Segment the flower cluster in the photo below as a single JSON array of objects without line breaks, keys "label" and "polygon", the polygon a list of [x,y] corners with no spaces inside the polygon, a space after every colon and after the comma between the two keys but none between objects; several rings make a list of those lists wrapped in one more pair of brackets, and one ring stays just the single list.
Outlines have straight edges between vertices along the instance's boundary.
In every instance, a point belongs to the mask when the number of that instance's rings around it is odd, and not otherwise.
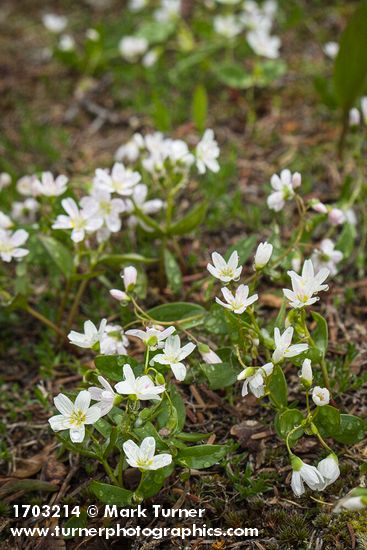
[{"label": "flower cluster", "polygon": [[278,58],[281,41],[279,37],[271,35],[271,30],[277,10],[277,3],[273,0],[267,0],[261,5],[252,0],[246,0],[243,6],[243,11],[235,14],[219,15],[214,18],[214,28],[216,32],[227,39],[233,39],[245,31],[248,44],[257,55],[272,59]]}]

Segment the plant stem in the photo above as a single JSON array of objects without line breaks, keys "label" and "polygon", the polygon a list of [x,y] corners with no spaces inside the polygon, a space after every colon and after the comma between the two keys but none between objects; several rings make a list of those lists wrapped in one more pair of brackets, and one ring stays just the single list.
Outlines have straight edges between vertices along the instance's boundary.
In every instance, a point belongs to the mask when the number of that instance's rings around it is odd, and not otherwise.
[{"label": "plant stem", "polygon": [[66,334],[55,324],[50,320],[33,308],[31,306],[27,305],[25,309],[25,311],[38,320],[56,332],[59,336],[63,338],[63,340],[67,340]]},{"label": "plant stem", "polygon": [[76,294],[70,311],[69,314],[66,325],[66,332],[68,332],[72,325],[79,306],[81,300],[86,289],[89,279],[83,279],[80,285]]}]

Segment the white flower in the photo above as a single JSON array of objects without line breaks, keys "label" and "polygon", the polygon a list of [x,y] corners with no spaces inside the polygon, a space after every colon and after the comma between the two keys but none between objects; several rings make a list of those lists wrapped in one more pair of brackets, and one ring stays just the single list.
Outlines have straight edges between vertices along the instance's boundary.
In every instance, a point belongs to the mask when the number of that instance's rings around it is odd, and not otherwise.
[{"label": "white flower", "polygon": [[164,341],[171,335],[175,332],[175,327],[171,326],[163,330],[161,327],[152,327],[145,330],[131,329],[126,331],[126,335],[133,336],[138,338],[142,340],[145,345],[152,351],[163,348],[164,346]]},{"label": "white flower", "polygon": [[107,233],[117,233],[121,228],[122,223],[119,215],[126,210],[126,205],[122,199],[118,198],[112,198],[110,192],[98,188],[94,188],[90,196],[83,197],[80,202],[81,207],[87,211],[91,211],[95,212],[94,216],[103,220],[104,227],[107,229]]},{"label": "white flower", "polygon": [[13,202],[12,205],[11,215],[13,219],[20,223],[32,223],[36,220],[38,209],[39,211],[40,206],[37,200],[31,197],[29,197],[22,202],[18,201]]},{"label": "white flower", "polygon": [[245,369],[237,376],[237,380],[245,380],[242,389],[241,395],[244,397],[248,395],[249,389],[253,395],[258,398],[263,397],[265,393],[265,384],[266,378],[271,375],[275,366],[271,362],[266,364],[262,367],[257,369],[250,367]]},{"label": "white flower", "polygon": [[10,185],[12,180],[11,175],[6,172],[1,172],[0,175],[0,191],[4,189]]},{"label": "white flower", "polygon": [[274,173],[271,179],[271,187],[273,188],[274,192],[269,195],[267,202],[269,208],[275,211],[280,211],[285,206],[285,202],[293,198],[294,194],[294,188],[299,187],[300,178],[300,174],[297,172],[292,175],[289,169],[285,169],[281,171],[280,176]]},{"label": "white flower", "polygon": [[278,363],[284,359],[293,357],[298,355],[308,349],[308,344],[298,344],[290,345],[293,337],[294,329],[291,325],[281,334],[277,327],[274,328],[274,333],[275,349],[272,356],[274,363]]},{"label": "white flower", "polygon": [[312,258],[315,268],[318,269],[325,267],[329,270],[331,275],[337,275],[337,265],[343,258],[343,254],[341,251],[335,250],[335,244],[332,240],[328,239],[324,239],[320,244],[319,250],[315,250]]},{"label": "white flower", "polygon": [[218,298],[215,298],[216,302],[227,309],[232,311],[237,314],[241,314],[245,311],[247,307],[253,303],[258,299],[258,295],[256,294],[248,298],[249,290],[249,286],[242,284],[236,289],[235,296],[229,289],[225,287],[221,289],[223,296],[227,303],[225,303]]},{"label": "white flower", "polygon": [[[164,206],[164,202],[160,199],[146,200],[148,192],[148,187],[144,184],[139,184],[134,187],[132,197],[126,200],[127,208],[127,212],[134,212],[136,207],[142,212],[147,215],[154,214],[160,211]],[[145,231],[150,232],[154,230],[149,227],[141,220],[136,216],[129,216],[128,223],[129,227],[134,228],[138,223]]]},{"label": "white flower", "polygon": [[59,196],[66,192],[67,188],[68,178],[64,175],[60,175],[55,178],[51,172],[43,172],[41,178],[41,182],[38,178],[34,181],[34,185],[37,191],[37,194],[49,197],[54,196]]},{"label": "white flower", "polygon": [[312,260],[308,259],[304,263],[301,276],[294,271],[289,271],[287,272],[291,279],[292,286],[292,290],[286,289],[282,289],[292,308],[301,308],[307,305],[311,305],[320,299],[314,295],[321,291],[325,291],[328,290],[328,285],[323,283],[329,275],[329,270],[325,268],[320,269],[315,275]]},{"label": "white flower", "polygon": [[355,127],[360,125],[361,120],[361,116],[359,110],[356,108],[352,108],[349,112],[349,124],[351,127]]},{"label": "white flower", "polygon": [[276,36],[272,36],[266,32],[262,30],[252,30],[247,33],[247,41],[254,52],[258,55],[271,59],[277,59],[279,56],[279,51],[281,44],[280,38]]},{"label": "white flower", "polygon": [[93,322],[89,320],[84,323],[84,333],[79,333],[75,331],[72,331],[68,334],[69,342],[79,347],[86,348],[94,348],[101,340],[105,332],[107,321],[106,319],[102,319],[99,328],[96,327]]},{"label": "white flower", "polygon": [[220,15],[214,17],[214,28],[215,32],[228,39],[232,39],[242,32],[243,26],[239,19],[231,14],[222,16]]},{"label": "white flower", "polygon": [[0,229],[9,229],[14,225],[10,217],[8,216],[4,213],[0,211]]},{"label": "white flower", "polygon": [[329,222],[334,226],[339,225],[345,223],[346,219],[345,213],[341,209],[337,208],[333,208],[329,211],[328,218]]},{"label": "white flower", "polygon": [[320,473],[325,481],[325,487],[335,482],[340,475],[340,471],[338,463],[338,458],[334,453],[330,453],[327,457],[319,462],[317,468]]},{"label": "white flower", "polygon": [[165,391],[165,384],[156,386],[150,377],[146,375],[139,377],[135,377],[133,370],[129,364],[125,364],[123,368],[123,372],[125,380],[120,382],[115,385],[115,390],[120,394],[125,395],[134,396],[139,400],[153,400],[160,401],[161,399],[160,394]]},{"label": "white flower", "polygon": [[208,271],[215,277],[223,282],[227,283],[231,281],[236,281],[240,278],[242,267],[238,267],[239,257],[237,251],[233,251],[227,263],[225,260],[219,253],[215,252],[212,253],[212,261],[214,265],[208,263],[207,266]]},{"label": "white flower", "polygon": [[132,195],[135,186],[141,179],[141,175],[137,172],[125,167],[122,163],[116,162],[113,166],[110,174],[108,170],[98,169],[95,171],[94,186],[110,193],[116,192],[118,194],[124,196]]},{"label": "white flower", "polygon": [[154,66],[158,59],[159,53],[157,49],[153,49],[149,51],[143,56],[142,62],[143,66],[147,68]]},{"label": "white flower", "polygon": [[350,224],[354,226],[356,226],[358,222],[357,217],[354,210],[352,208],[348,208],[348,209],[344,211],[345,217],[347,222]]},{"label": "white flower", "polygon": [[13,259],[18,260],[27,255],[29,251],[21,246],[28,240],[29,235],[24,229],[20,229],[14,232],[6,229],[0,229],[0,258],[5,262],[9,262]]},{"label": "white flower", "polygon": [[127,161],[132,163],[136,161],[139,157],[141,150],[143,150],[145,146],[144,139],[142,135],[136,132],[132,137],[127,143],[120,146],[117,150],[115,154],[115,160],[120,162],[126,159]]},{"label": "white flower", "polygon": [[300,376],[301,381],[304,385],[307,389],[308,388],[312,385],[313,379],[313,375],[312,371],[311,360],[306,358],[303,362],[301,371]]},{"label": "white flower", "polygon": [[293,491],[296,496],[300,496],[305,492],[304,486],[305,482],[311,490],[315,490],[320,491],[324,489],[325,485],[325,481],[323,477],[316,467],[309,465],[305,463],[297,456],[293,455],[291,459],[291,463],[293,471],[292,475],[291,486]]},{"label": "white flower", "polygon": [[256,270],[257,269],[262,269],[269,261],[271,257],[273,250],[273,245],[265,241],[264,243],[260,243],[257,248],[255,256],[255,261],[254,261]]},{"label": "white flower", "polygon": [[130,0],[128,5],[130,10],[134,12],[140,11],[146,7],[148,0]]},{"label": "white flower", "polygon": [[324,50],[325,55],[332,59],[333,59],[337,56],[339,49],[339,45],[337,42],[331,41],[326,43],[325,43],[323,47],[323,52]]},{"label": "white flower", "polygon": [[103,220],[101,217],[97,217],[97,206],[95,205],[91,208],[83,208],[79,210],[78,206],[72,198],[67,198],[62,200],[62,206],[68,215],[59,215],[52,226],[53,229],[72,229],[71,238],[75,243],[81,242],[85,237],[86,232],[94,232],[101,228],[103,224]]},{"label": "white flower", "polygon": [[123,445],[123,449],[125,453],[128,464],[132,467],[138,468],[141,470],[157,470],[171,464],[172,460],[172,456],[168,453],[164,453],[154,456],[155,454],[156,443],[154,437],[145,437],[139,448],[139,446],[131,440],[126,441]]},{"label": "white flower", "polygon": [[169,336],[165,342],[163,352],[154,356],[151,362],[154,363],[156,362],[163,365],[169,365],[173,373],[177,380],[182,381],[186,378],[186,367],[182,362],[188,355],[192,353],[196,346],[190,342],[181,348],[181,343],[180,338],[177,334],[173,336]]},{"label": "white flower", "polygon": [[128,338],[124,334],[122,327],[118,325],[106,325],[105,329],[100,339],[100,353],[103,355],[126,355],[129,344]]},{"label": "white flower", "polygon": [[328,389],[326,388],[322,388],[318,386],[315,386],[312,392],[312,398],[314,403],[318,406],[323,406],[329,404],[330,398],[330,393]]},{"label": "white flower", "polygon": [[142,55],[147,51],[149,44],[147,40],[143,37],[131,36],[126,36],[121,39],[119,43],[119,50],[122,57],[129,62],[134,62]]},{"label": "white flower", "polygon": [[103,388],[93,386],[88,389],[92,399],[98,402],[98,406],[101,412],[101,417],[109,413],[113,407],[116,394],[111,386],[107,380],[103,376],[98,376],[98,380]]},{"label": "white flower", "polygon": [[69,52],[74,50],[75,48],[75,41],[73,37],[67,34],[63,34],[60,38],[58,46],[61,51],[65,52]]},{"label": "white flower", "polygon": [[[367,505],[367,493],[365,488],[360,487],[353,490],[347,495],[343,498],[339,500],[333,510],[334,513],[339,513],[343,510],[353,511],[357,511],[366,509]],[[364,494],[357,494],[361,492],[362,490]]]},{"label": "white flower", "polygon": [[97,30],[93,28],[88,28],[90,29],[87,29],[85,34],[87,39],[93,42],[98,42],[100,39],[100,34]]},{"label": "white flower", "polygon": [[38,195],[38,192],[35,185],[37,178],[35,175],[26,175],[22,177],[17,181],[16,188],[19,193],[24,196],[32,196],[34,197]]},{"label": "white flower", "polygon": [[125,290],[128,292],[133,290],[136,284],[137,278],[137,271],[135,267],[133,266],[128,266],[123,269],[123,272],[121,276],[123,278],[124,282]]},{"label": "white flower", "polygon": [[161,0],[161,4],[160,8],[155,11],[154,14],[156,21],[163,23],[176,20],[180,16],[181,8],[181,0]]},{"label": "white flower", "polygon": [[198,343],[198,350],[205,363],[210,364],[218,364],[222,363],[222,359],[212,350],[205,344],[200,343],[199,345]]},{"label": "white flower", "polygon": [[47,30],[56,34],[61,33],[66,28],[68,21],[66,17],[55,14],[49,13],[50,14],[45,14],[42,18],[43,25],[45,26]]},{"label": "white flower", "polygon": [[218,144],[214,137],[214,133],[212,129],[207,129],[204,134],[201,140],[198,144],[196,148],[196,162],[198,170],[200,174],[204,174],[207,168],[211,171],[215,173],[219,171],[220,167],[217,158],[219,157],[220,151]]},{"label": "white flower", "polygon": [[66,396],[61,393],[53,399],[55,406],[61,414],[53,416],[49,420],[51,428],[55,431],[70,430],[70,438],[73,443],[80,443],[84,440],[85,432],[85,425],[89,425],[93,424],[99,420],[101,416],[101,409],[97,404],[90,407],[91,395],[88,391],[84,390],[78,394],[74,403]]}]

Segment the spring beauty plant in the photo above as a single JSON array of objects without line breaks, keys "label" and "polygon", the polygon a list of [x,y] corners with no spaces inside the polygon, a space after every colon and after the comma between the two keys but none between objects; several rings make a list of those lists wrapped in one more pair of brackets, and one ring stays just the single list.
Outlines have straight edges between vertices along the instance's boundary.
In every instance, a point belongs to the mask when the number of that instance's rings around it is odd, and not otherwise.
[{"label": "spring beauty plant", "polygon": [[192,83],[197,81],[196,75],[199,71],[203,80],[210,86],[219,84],[240,89],[269,86],[286,72],[286,64],[281,58],[281,39],[278,35],[279,15],[280,10],[275,0],[267,0],[261,3],[251,0],[243,2],[194,2],[186,4],[180,0],[161,0],[142,2],[129,2],[122,10],[118,24],[105,23],[102,19],[94,28],[80,29],[78,33],[72,32],[72,24],[65,17],[47,14],[43,20],[52,50],[51,55],[72,69],[86,75],[113,74],[117,82],[145,81],[156,93],[155,103],[164,89],[173,85],[185,93],[193,94]]},{"label": "spring beauty plant", "polygon": [[[186,384],[206,383],[212,390],[225,390],[227,399],[247,399],[250,393],[273,414],[273,426],[278,437],[283,441],[291,469],[290,486],[297,498],[307,491],[323,491],[340,477],[338,444],[352,445],[364,437],[364,421],[340,409],[337,383],[330,362],[327,321],[320,313],[327,292],[351,255],[360,213],[357,193],[329,204],[321,201],[315,194],[303,196],[303,178],[299,172],[285,168],[270,177],[264,202],[275,229],[262,243],[253,235],[244,237],[225,251],[203,250],[206,265],[186,293],[193,301],[174,301],[174,295],[181,295],[183,285],[181,239],[196,230],[203,221],[208,207],[202,196],[200,185],[209,173],[217,175],[220,170],[220,149],[211,128],[187,142],[156,132],[144,134],[136,133],[116,150],[112,165],[97,168],[92,176],[82,179],[46,172],[22,176],[16,183],[6,178],[2,193],[14,190],[15,201],[5,200],[6,208],[0,213],[1,301],[7,312],[22,310],[55,332],[57,346],[62,345],[80,360],[81,383],[56,395],[49,424],[63,448],[81,456],[83,463],[100,467],[105,473],[90,482],[90,489],[100,501],[132,505],[157,494],[176,467],[195,470],[230,461],[236,444],[228,439],[217,444],[205,443],[212,434],[187,431],[183,390]],[[320,451],[313,465],[301,460],[296,446],[306,437],[315,438]],[[277,314],[269,319],[262,312],[263,295],[271,292],[277,297]],[[85,292],[92,291],[110,301],[100,314]],[[43,275],[58,292],[57,300],[46,288],[36,289],[34,281]],[[291,213],[294,225],[283,240],[282,229]],[[192,208],[185,199],[188,193],[198,198]],[[289,391],[289,382],[297,380],[297,395]],[[130,484],[131,469],[137,470],[134,483]]]}]

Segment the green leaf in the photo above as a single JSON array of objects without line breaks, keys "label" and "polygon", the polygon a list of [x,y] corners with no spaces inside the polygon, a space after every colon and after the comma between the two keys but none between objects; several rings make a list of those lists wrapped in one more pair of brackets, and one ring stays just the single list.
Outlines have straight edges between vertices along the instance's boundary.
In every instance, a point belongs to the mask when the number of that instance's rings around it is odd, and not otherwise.
[{"label": "green leaf", "polygon": [[288,390],[286,380],[283,372],[280,365],[275,366],[272,374],[270,375],[269,380],[267,385],[270,392],[270,398],[276,407],[287,407],[288,399]]},{"label": "green leaf", "polygon": [[334,83],[337,99],[345,114],[348,112],[361,92],[367,73],[367,2],[363,1],[352,16],[348,24],[341,37],[339,51],[335,61],[334,70]]},{"label": "green leaf", "polygon": [[[65,523],[63,527],[65,529],[71,529],[76,528],[78,529],[87,527],[89,519],[88,515],[86,511],[82,509],[79,516],[75,515],[71,516]],[[70,535],[67,535],[63,537],[63,538],[67,540],[73,538],[72,531],[69,531]]]},{"label": "green leaf", "polygon": [[169,235],[185,235],[189,233],[195,229],[204,219],[207,209],[207,203],[201,203],[188,212],[182,219],[175,223],[170,226],[168,232]]},{"label": "green leaf", "polygon": [[123,378],[123,367],[126,363],[130,365],[133,369],[138,365],[137,361],[133,358],[129,356],[125,355],[100,355],[95,358],[95,363],[96,367],[101,374],[114,381],[121,381]]},{"label": "green leaf", "polygon": [[180,292],[182,288],[182,276],[180,268],[175,258],[171,252],[167,248],[164,251],[164,261],[165,271],[168,283],[169,288],[176,294]]},{"label": "green leaf", "polygon": [[327,351],[328,345],[328,328],[326,320],[317,312],[312,312],[312,316],[317,325],[315,330],[312,332],[312,337],[316,345],[319,352],[321,353],[322,357],[325,357]]},{"label": "green leaf", "polygon": [[198,445],[198,446],[186,448],[179,451],[176,457],[176,461],[179,465],[190,468],[199,469],[206,469],[221,461],[225,456],[227,452],[227,447],[220,445]]},{"label": "green leaf", "polygon": [[[303,422],[304,418],[302,414],[299,410],[295,409],[289,409],[277,413],[275,419],[274,423],[277,434],[283,439],[286,440],[287,436],[292,429],[299,425]],[[303,435],[304,431],[302,428],[298,428],[289,438],[289,442],[292,447],[299,438]]]},{"label": "green leaf", "polygon": [[95,481],[93,481],[89,484],[89,488],[93,494],[97,497],[99,501],[105,504],[115,505],[120,506],[125,506],[130,505],[132,501],[133,493],[130,491],[123,488]]},{"label": "green leaf", "polygon": [[69,250],[60,242],[52,237],[45,235],[39,235],[38,237],[40,241],[53,261],[66,278],[70,278],[74,270],[73,257]]},{"label": "green leaf", "polygon": [[164,484],[166,478],[170,476],[174,469],[174,464],[172,463],[165,467],[155,471],[148,471],[144,472],[142,480],[135,494],[138,498],[142,498],[146,499],[152,497],[160,491]]},{"label": "green leaf", "polygon": [[139,263],[149,264],[157,262],[157,258],[148,258],[143,256],[139,254],[132,253],[130,254],[111,254],[103,256],[100,258],[97,265],[101,264],[113,267],[121,268],[124,264]]},{"label": "green leaf", "polygon": [[245,89],[252,87],[254,84],[254,76],[246,71],[243,65],[232,63],[221,64],[217,64],[214,68],[214,71],[219,81],[232,88]]},{"label": "green leaf", "polygon": [[335,248],[343,253],[345,259],[349,258],[352,254],[354,250],[356,237],[357,236],[355,227],[349,223],[345,223],[336,244]]},{"label": "green leaf", "polygon": [[150,44],[165,42],[175,29],[175,22],[171,20],[164,22],[160,22],[152,20],[145,22],[140,26],[136,35],[137,36],[145,38]]},{"label": "green leaf", "polygon": [[242,238],[234,243],[226,252],[225,256],[227,260],[228,260],[233,251],[237,250],[239,257],[239,264],[244,264],[252,253],[256,244],[257,240],[256,234],[251,236]]},{"label": "green leaf", "polygon": [[[152,101],[152,115],[154,122],[155,127],[162,132],[166,132],[170,131],[172,125],[172,121],[171,114],[166,104],[162,102],[158,95],[155,94]],[[149,216],[143,215],[149,220],[151,220]]]},{"label": "green leaf", "polygon": [[332,436],[340,431],[340,427],[341,417],[339,410],[334,407],[330,405],[326,405],[318,408],[317,413],[314,419],[314,423],[319,430],[322,437],[328,437]]},{"label": "green leaf", "polygon": [[192,102],[192,118],[198,131],[200,132],[204,132],[206,125],[207,114],[208,106],[208,99],[206,90],[203,84],[199,84],[195,89]]},{"label": "green leaf", "polygon": [[201,305],[185,302],[172,302],[174,303],[165,304],[157,306],[149,310],[148,311],[149,316],[159,323],[160,322],[174,322],[181,321],[180,326],[187,329],[188,328],[196,326],[201,323],[207,311]]},{"label": "green leaf", "polygon": [[358,418],[357,416],[346,414],[340,414],[340,426],[339,431],[330,434],[337,442],[348,445],[352,445],[364,439],[366,431],[365,424],[362,419]]},{"label": "green leaf", "polygon": [[225,363],[211,364],[204,363],[200,364],[200,368],[208,380],[210,389],[216,390],[227,387],[232,385],[236,382],[237,378],[238,371],[229,363]]},{"label": "green leaf", "polygon": [[204,323],[205,329],[209,332],[213,334],[227,334],[227,329],[228,327],[226,318],[224,308],[215,303],[211,306],[210,310],[205,317]]},{"label": "green leaf", "polygon": [[172,432],[181,431],[184,427],[186,416],[186,411],[184,402],[178,389],[174,385],[170,385],[169,391],[173,409],[168,399],[164,400],[157,420],[159,428],[167,428]]}]

